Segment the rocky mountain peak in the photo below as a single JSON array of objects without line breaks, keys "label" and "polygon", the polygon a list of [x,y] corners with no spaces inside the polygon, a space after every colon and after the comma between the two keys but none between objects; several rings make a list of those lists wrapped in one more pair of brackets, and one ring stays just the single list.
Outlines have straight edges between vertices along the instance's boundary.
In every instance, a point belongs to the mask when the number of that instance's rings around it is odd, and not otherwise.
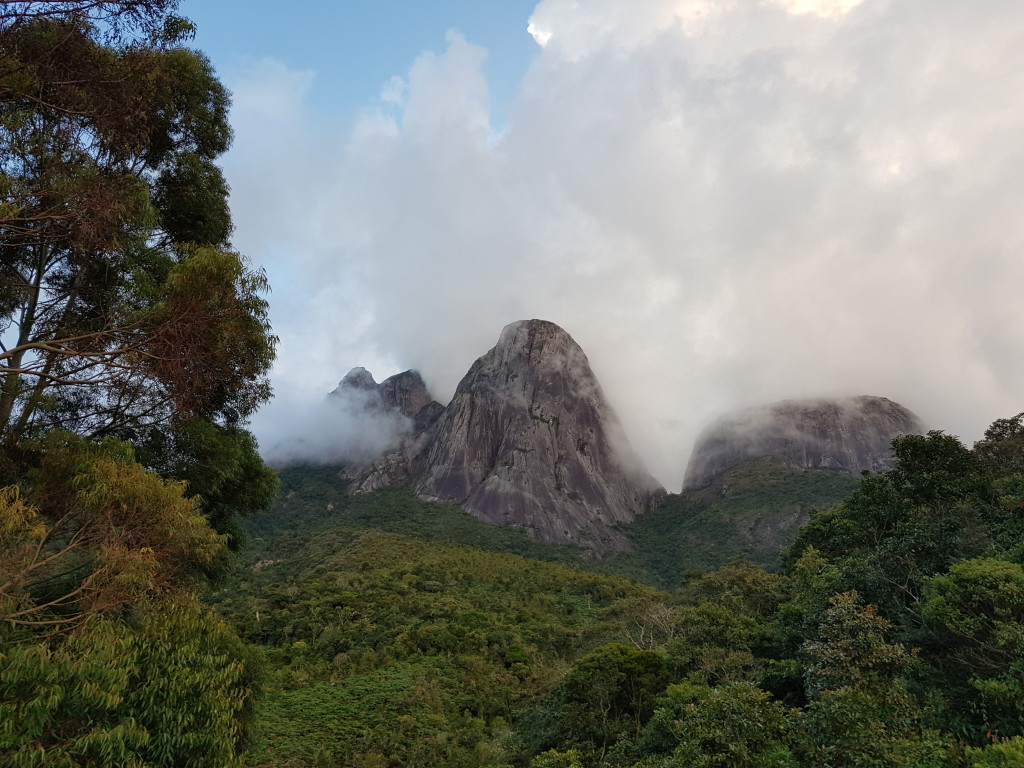
[{"label": "rocky mountain peak", "polygon": [[419,372],[414,370],[408,370],[385,379],[377,386],[377,390],[385,407],[396,409],[404,415],[415,420],[420,412],[427,406],[431,404],[436,405]]},{"label": "rocky mountain peak", "polygon": [[330,396],[344,399],[352,403],[357,403],[370,410],[399,413],[416,424],[418,420],[433,423],[444,408],[435,402],[418,371],[408,370],[394,375],[377,384],[369,371],[362,367],[355,367],[348,372]]},{"label": "rocky mountain peak", "polygon": [[347,389],[370,390],[376,389],[377,385],[371,373],[366,369],[362,367],[355,367],[348,372],[338,384],[338,389]]},{"label": "rocky mountain peak", "polygon": [[404,440],[401,446],[367,465],[346,470],[352,492],[366,492],[392,485],[410,485],[422,498],[455,502],[477,518],[493,524],[523,528],[537,540],[581,545],[597,556],[628,549],[628,541],[613,528],[640,515],[665,492],[636,459],[582,349],[563,328],[543,320],[525,320],[505,326],[495,346],[474,362],[445,409],[435,403],[422,407],[416,419],[418,430]]},{"label": "rocky mountain peak", "polygon": [[458,386],[454,397],[435,427],[425,460],[416,475],[415,488],[422,497],[460,503],[466,511],[487,522],[523,528],[539,540],[583,545],[598,555],[627,548],[626,540],[612,526],[634,520],[663,489],[640,467],[583,351],[567,332],[549,321],[527,320],[505,326],[495,347],[478,359]]},{"label": "rocky mountain peak", "polygon": [[858,474],[861,470],[884,471],[892,467],[891,440],[901,435],[922,433],[924,428],[917,416],[900,404],[883,397],[860,396],[845,398],[788,400],[729,413],[717,420],[698,437],[685,474],[684,490],[706,487],[727,470],[753,457],[769,455],[780,456],[803,468],[816,469],[836,469]]}]

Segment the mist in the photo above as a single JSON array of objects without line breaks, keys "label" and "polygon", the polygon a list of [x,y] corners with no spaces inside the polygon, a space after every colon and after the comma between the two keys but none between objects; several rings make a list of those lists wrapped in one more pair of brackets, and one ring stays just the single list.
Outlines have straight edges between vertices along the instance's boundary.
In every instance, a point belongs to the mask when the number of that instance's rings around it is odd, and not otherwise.
[{"label": "mist", "polygon": [[277,393],[273,407],[256,414],[251,427],[259,438],[262,455],[269,465],[277,468],[300,464],[356,464],[366,462],[397,446],[402,437],[412,432],[412,421],[397,411],[382,407],[377,391],[339,387],[328,394],[316,399],[292,392]]},{"label": "mist", "polygon": [[380,377],[408,368],[419,369],[436,399],[445,404],[474,359],[488,350],[508,322],[535,317],[557,322],[583,347],[636,452],[665,487],[678,491],[693,442],[703,427],[724,411],[788,398],[881,395],[911,408],[926,424],[974,441],[992,420],[1024,411],[1024,301],[1024,216],[1024,5],[993,0],[847,0],[681,1],[543,0],[523,24],[537,42],[536,56],[500,126],[495,124],[485,71],[487,52],[455,31],[382,86],[380,99],[342,120],[328,119],[308,105],[318,76],[265,60],[233,82],[236,143],[226,159],[238,247],[271,278],[271,319],[282,343],[272,378],[279,397],[254,419],[253,427],[268,455],[295,435],[309,441],[307,453],[348,450],[345,433],[359,446],[375,445],[372,434],[324,409],[323,397],[347,369],[362,364]]}]

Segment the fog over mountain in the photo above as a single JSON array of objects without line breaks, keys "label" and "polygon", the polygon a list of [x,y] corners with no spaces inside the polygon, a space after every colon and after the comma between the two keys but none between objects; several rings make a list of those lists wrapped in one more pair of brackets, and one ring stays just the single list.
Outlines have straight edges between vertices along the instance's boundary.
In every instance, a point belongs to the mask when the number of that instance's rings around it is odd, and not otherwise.
[{"label": "fog over mountain", "polygon": [[506,323],[537,316],[560,324],[584,348],[634,447],[664,486],[678,489],[692,443],[702,428],[726,410],[789,398],[879,394],[905,404],[925,421],[974,441],[992,419],[1024,411],[1024,303],[1019,298],[1024,272],[1024,5],[997,1],[921,0],[635,0],[542,0],[527,23],[538,45],[536,57],[502,125],[492,122],[484,51],[455,31],[382,86],[380,99],[341,124],[326,124],[306,103],[317,76],[265,60],[234,83],[236,146],[226,160],[239,248],[269,272],[273,322],[282,342],[273,380],[281,398],[253,421],[264,446],[310,428],[296,409],[321,402],[349,367],[364,365],[379,379],[408,368],[419,369],[436,399],[447,404],[459,379]]}]

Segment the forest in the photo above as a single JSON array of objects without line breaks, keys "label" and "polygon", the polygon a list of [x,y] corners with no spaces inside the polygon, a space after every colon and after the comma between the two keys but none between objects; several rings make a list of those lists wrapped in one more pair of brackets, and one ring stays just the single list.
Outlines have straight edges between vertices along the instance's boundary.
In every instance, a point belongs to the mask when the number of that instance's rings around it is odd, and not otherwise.
[{"label": "forest", "polygon": [[[763,465],[741,468],[726,503],[709,491],[672,497],[627,531],[635,551],[602,561],[477,521],[454,506],[424,502],[401,488],[350,497],[336,467],[296,466],[274,473],[261,460],[246,420],[271,394],[267,376],[278,343],[267,320],[267,278],[232,247],[227,185],[216,161],[230,145],[229,96],[204,55],[188,47],[194,29],[172,0],[54,0],[0,5],[0,694],[0,764],[5,766],[162,767],[492,766],[496,768],[963,767],[1024,766],[1024,414],[997,420],[973,448],[940,431],[894,440],[895,469],[854,479],[825,471],[797,476]],[[729,527],[738,518],[792,505],[816,509],[783,552],[752,550]]]},{"label": "forest", "polygon": [[[606,561],[583,560],[570,548],[539,544],[518,531],[484,525],[453,507],[420,501],[403,489],[349,497],[334,467],[297,467],[281,472],[282,492],[276,507],[247,521],[252,539],[244,560],[208,601],[268,662],[263,698],[256,708],[250,766],[282,765],[644,766],[1007,766],[1023,764],[1021,669],[1024,568],[1021,564],[1024,442],[1024,414],[994,423],[973,450],[941,431],[895,440],[896,470],[861,478],[839,503],[816,512],[770,569],[721,550],[722,527],[708,526],[702,542],[688,514],[666,521],[664,512],[698,502],[674,496],[633,539],[682,541],[670,570],[657,548]],[[765,475],[760,498],[769,506],[794,495],[798,476],[786,488]],[[705,522],[738,507],[703,510]]]}]

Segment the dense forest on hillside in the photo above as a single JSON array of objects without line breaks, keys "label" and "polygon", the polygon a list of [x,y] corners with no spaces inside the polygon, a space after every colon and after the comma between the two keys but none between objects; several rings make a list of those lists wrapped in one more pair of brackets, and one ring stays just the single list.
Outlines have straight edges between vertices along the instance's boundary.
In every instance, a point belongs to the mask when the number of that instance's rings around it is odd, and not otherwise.
[{"label": "dense forest on hillside", "polygon": [[[350,498],[334,467],[284,470],[277,508],[250,520],[250,552],[230,580],[210,600],[245,640],[266,654],[267,690],[256,710],[251,765],[682,766],[1017,766],[1024,757],[1021,687],[1024,524],[1024,425],[1019,417],[995,423],[974,451],[942,432],[896,440],[897,469],[858,480],[811,472],[781,476],[772,461],[745,466],[722,489],[669,499],[634,540],[638,544],[660,529],[663,547],[602,562],[585,559],[581,551],[535,543],[517,531],[484,525],[453,507],[428,503],[396,489]],[[801,500],[851,487],[855,490],[833,508],[820,508],[770,571],[740,555],[712,571],[699,565],[722,555],[724,516],[762,507],[790,509]],[[686,572],[660,568],[673,544]],[[615,575],[625,569],[651,583]]]}]

